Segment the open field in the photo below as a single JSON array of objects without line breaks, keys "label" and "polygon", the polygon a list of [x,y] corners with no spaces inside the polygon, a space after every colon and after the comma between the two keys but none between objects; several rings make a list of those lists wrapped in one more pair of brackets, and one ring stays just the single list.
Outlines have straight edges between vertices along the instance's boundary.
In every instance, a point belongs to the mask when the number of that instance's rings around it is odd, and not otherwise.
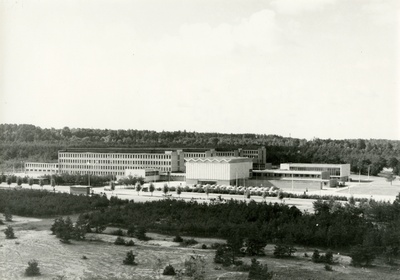
[{"label": "open field", "polygon": [[[212,262],[216,250],[206,249],[199,249],[200,244],[205,244],[209,247],[212,243],[224,241],[216,239],[197,238],[199,245],[187,248],[181,247],[176,243],[172,242],[172,237],[159,234],[148,234],[154,239],[149,241],[140,241],[133,238],[136,245],[132,247],[119,246],[112,244],[116,237],[106,234],[87,234],[87,240],[79,242],[74,241],[70,244],[61,243],[55,236],[51,235],[49,229],[54,220],[51,219],[39,219],[16,217],[11,223],[18,239],[7,240],[3,234],[0,235],[0,264],[0,279],[8,280],[23,279],[25,269],[29,260],[34,259],[38,260],[42,275],[34,279],[173,279],[173,277],[159,275],[161,269],[170,264],[179,269],[183,268],[184,260],[195,253],[204,256],[206,261],[206,279],[247,279],[247,272],[237,272],[230,268],[225,268]],[[335,254],[334,258],[337,263],[333,266],[333,272],[326,271],[323,264],[316,264],[311,262],[312,248],[306,248],[298,247],[294,258],[286,259],[280,259],[272,258],[274,245],[268,245],[265,250],[267,256],[258,258],[259,262],[268,264],[269,269],[275,272],[275,279],[342,279],[346,280],[361,279],[398,279],[398,267],[388,267],[383,265],[377,260],[377,266],[370,268],[357,268],[350,266],[350,258],[342,254]],[[136,254],[137,266],[126,266],[121,263],[128,250],[132,250]],[[241,258],[246,263],[250,263],[250,258]],[[83,254],[88,258],[86,260],[82,259]],[[2,225],[0,230],[4,229],[6,225]]]}]

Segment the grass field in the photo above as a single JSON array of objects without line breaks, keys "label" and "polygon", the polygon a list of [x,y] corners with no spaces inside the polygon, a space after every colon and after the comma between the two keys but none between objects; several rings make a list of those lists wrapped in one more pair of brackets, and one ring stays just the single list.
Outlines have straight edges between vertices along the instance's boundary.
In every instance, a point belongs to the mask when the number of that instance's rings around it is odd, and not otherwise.
[{"label": "grass field", "polygon": [[[7,240],[3,234],[0,235],[0,279],[4,280],[25,279],[24,272],[29,260],[34,259],[38,260],[42,275],[34,279],[173,279],[173,277],[158,275],[166,265],[170,264],[179,269],[183,267],[184,260],[194,254],[203,255],[206,261],[206,279],[247,279],[247,272],[237,272],[230,268],[225,268],[212,262],[216,251],[209,249],[198,249],[201,244],[211,245],[216,242],[223,242],[223,240],[202,238],[195,238],[200,244],[187,248],[181,247],[172,241],[173,236],[149,233],[153,239],[149,241],[141,241],[134,239],[136,245],[132,247],[118,246],[113,244],[116,237],[108,234],[87,234],[87,241],[74,242],[67,244],[61,243],[55,236],[51,235],[49,229],[53,219],[37,219],[18,217],[14,217],[14,222],[9,222],[14,228],[17,239]],[[399,271],[398,267],[388,267],[379,260],[376,261],[376,266],[371,268],[357,268],[350,266],[350,258],[341,253],[334,255],[335,264],[332,272],[326,271],[323,264],[316,264],[311,262],[312,248],[298,247],[294,257],[289,259],[277,259],[273,257],[274,246],[270,244],[265,249],[266,256],[258,259],[261,263],[267,264],[270,270],[275,273],[274,279],[342,279],[346,280],[361,279],[398,279]],[[126,266],[121,263],[128,250],[133,250],[136,255],[138,266]],[[250,263],[250,257],[241,259],[246,263]],[[81,259],[84,254],[88,259]],[[2,225],[0,230],[4,229],[6,225]]]}]

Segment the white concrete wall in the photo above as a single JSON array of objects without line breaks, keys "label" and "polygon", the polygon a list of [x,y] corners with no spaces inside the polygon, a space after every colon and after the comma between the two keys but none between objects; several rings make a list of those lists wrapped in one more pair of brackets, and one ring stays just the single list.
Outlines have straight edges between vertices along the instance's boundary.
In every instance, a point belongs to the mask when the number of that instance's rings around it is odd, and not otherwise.
[{"label": "white concrete wall", "polygon": [[193,179],[204,180],[228,180],[244,178],[249,178],[249,172],[252,168],[252,162],[229,163],[223,162],[186,162],[186,179],[189,180]]},{"label": "white concrete wall", "polygon": [[186,162],[186,179],[213,180],[230,180],[229,169],[229,163],[207,162]]}]

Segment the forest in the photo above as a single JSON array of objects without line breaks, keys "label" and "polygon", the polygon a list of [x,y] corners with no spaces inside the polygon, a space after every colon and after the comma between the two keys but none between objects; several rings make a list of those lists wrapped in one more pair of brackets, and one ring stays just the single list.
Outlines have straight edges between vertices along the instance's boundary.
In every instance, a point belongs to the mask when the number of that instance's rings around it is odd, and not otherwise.
[{"label": "forest", "polygon": [[351,171],[358,173],[376,175],[385,167],[393,167],[395,175],[400,175],[400,141],[377,139],[348,139],[344,140],[324,139],[317,138],[310,140],[262,134],[232,134],[179,131],[168,132],[164,131],[160,132],[145,130],[121,130],[99,129],[71,128],[54,129],[42,128],[32,125],[0,124],[0,170],[8,171],[21,169],[25,161],[44,162],[57,162],[58,150],[67,148],[108,147],[133,148],[137,147],[190,148],[215,148],[219,150],[227,150],[241,148],[256,148],[264,145],[267,150],[267,161],[275,165],[285,162],[322,163],[351,163]]},{"label": "forest", "polygon": [[257,203],[251,200],[247,202],[231,200],[224,203],[216,203],[204,204],[171,199],[141,203],[115,198],[108,199],[104,196],[79,196],[35,190],[0,190],[0,211],[18,215],[38,217],[53,217],[81,213],[80,220],[88,230],[93,229],[99,232],[110,226],[127,229],[140,228],[149,231],[174,235],[187,235],[195,237],[216,237],[226,239],[236,236],[241,240],[252,240],[252,242],[263,244],[267,243],[310,246],[342,250],[351,250],[355,248],[371,257],[381,256],[392,264],[400,255],[400,200],[398,196],[393,203],[370,200],[357,203],[352,199],[346,203],[318,200],[314,202],[314,213],[302,212],[294,206],[276,203]]}]

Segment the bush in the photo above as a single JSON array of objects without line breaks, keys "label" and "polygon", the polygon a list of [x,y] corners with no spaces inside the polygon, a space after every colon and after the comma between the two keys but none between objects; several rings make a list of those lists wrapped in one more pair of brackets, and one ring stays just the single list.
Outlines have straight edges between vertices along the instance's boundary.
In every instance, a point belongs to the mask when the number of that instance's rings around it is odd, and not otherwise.
[{"label": "bush", "polygon": [[261,280],[268,280],[273,278],[273,272],[269,272],[268,269],[267,265],[261,265],[254,257],[251,261],[250,271],[249,272],[248,279]]},{"label": "bush", "polygon": [[172,276],[176,275],[176,274],[175,270],[173,266],[169,264],[169,265],[165,267],[163,271],[163,275],[167,275]]},{"label": "bush", "polygon": [[174,237],[173,242],[179,242],[177,243],[183,242],[183,238],[180,236],[178,235]]},{"label": "bush", "polygon": [[127,246],[134,246],[135,244],[133,240],[131,240],[127,242],[124,244]]},{"label": "bush", "polygon": [[126,257],[123,261],[123,264],[126,265],[137,265],[137,263],[135,261],[135,255],[134,255],[132,250],[128,252],[127,251],[127,255]]},{"label": "bush", "polygon": [[324,255],[320,255],[318,250],[315,250],[312,256],[312,261],[316,263],[320,263],[331,264],[333,263],[333,255],[331,251],[329,251]]},{"label": "bush", "polygon": [[182,241],[184,242],[181,242],[181,245],[184,246],[189,246],[198,244],[198,243],[195,239],[191,238],[192,239],[186,239]]},{"label": "bush", "polygon": [[89,259],[84,255],[80,258],[84,260]]},{"label": "bush", "polygon": [[293,253],[297,251],[293,246],[289,245],[281,244],[277,244],[279,245],[276,245],[273,253],[275,257],[280,258],[286,257],[290,257]]},{"label": "bush", "polygon": [[114,242],[115,245],[125,245],[125,241],[122,237],[118,236]]},{"label": "bush", "polygon": [[14,239],[16,238],[14,232],[13,228],[11,226],[7,226],[7,227],[4,232],[6,236],[6,239]]},{"label": "bush", "polygon": [[324,264],[326,265],[324,267],[326,271],[333,271],[332,267],[328,264]]},{"label": "bush", "polygon": [[40,275],[40,270],[38,266],[38,262],[36,260],[32,260],[28,262],[28,266],[25,271],[25,275],[28,276],[36,276]]},{"label": "bush", "polygon": [[202,248],[201,246],[202,249],[207,249],[207,245],[206,244],[202,244]]},{"label": "bush", "polygon": [[123,236],[124,234],[122,230],[123,229],[119,229],[114,231],[113,230],[112,235],[120,236]]},{"label": "bush", "polygon": [[146,234],[146,229],[143,227],[139,227],[137,231],[136,232],[136,238],[140,239],[138,240],[147,241],[151,239],[152,238],[147,237]]},{"label": "bush", "polygon": [[312,261],[315,263],[319,263],[320,261],[320,257],[321,257],[318,250],[314,250],[312,257]]},{"label": "bush", "polygon": [[352,258],[351,263],[354,266],[360,266],[362,265],[369,266],[375,258],[375,249],[376,248],[359,245],[357,245],[351,249],[350,256]]}]

